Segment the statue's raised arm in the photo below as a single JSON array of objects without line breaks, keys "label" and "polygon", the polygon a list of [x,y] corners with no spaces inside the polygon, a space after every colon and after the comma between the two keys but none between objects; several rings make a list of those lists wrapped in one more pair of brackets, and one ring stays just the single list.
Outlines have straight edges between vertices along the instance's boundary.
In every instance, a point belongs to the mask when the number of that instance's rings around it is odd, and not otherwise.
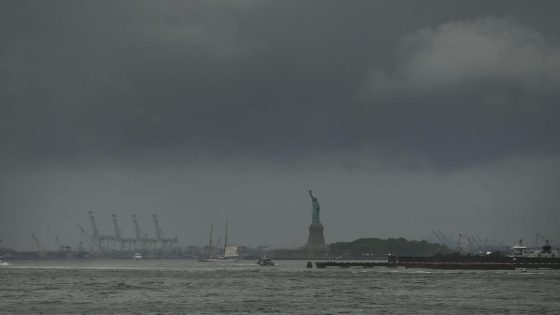
[{"label": "statue's raised arm", "polygon": [[309,190],[310,197],[313,199],[317,199],[312,195],[312,192],[313,191]]}]

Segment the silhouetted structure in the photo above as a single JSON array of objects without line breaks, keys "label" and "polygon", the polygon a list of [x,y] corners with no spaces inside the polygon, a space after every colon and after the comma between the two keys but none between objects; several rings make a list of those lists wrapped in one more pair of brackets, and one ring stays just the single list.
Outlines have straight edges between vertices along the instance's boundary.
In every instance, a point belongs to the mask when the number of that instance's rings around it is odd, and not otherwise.
[{"label": "silhouetted structure", "polygon": [[317,198],[312,195],[312,191],[309,189],[309,194],[312,200],[312,222],[309,228],[309,232],[308,241],[305,246],[305,250],[313,255],[324,255],[326,248],[324,236],[324,228],[320,221],[320,206]]}]

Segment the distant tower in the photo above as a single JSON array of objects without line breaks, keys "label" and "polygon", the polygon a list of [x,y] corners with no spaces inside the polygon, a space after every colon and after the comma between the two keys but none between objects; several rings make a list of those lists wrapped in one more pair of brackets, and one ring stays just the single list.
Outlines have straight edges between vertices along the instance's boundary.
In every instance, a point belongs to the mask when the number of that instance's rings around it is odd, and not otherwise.
[{"label": "distant tower", "polygon": [[324,255],[327,248],[325,244],[324,233],[323,234],[324,228],[320,221],[320,206],[317,198],[312,195],[312,191],[309,189],[309,194],[312,200],[312,222],[309,228],[309,232],[308,241],[305,246],[305,250],[309,252],[309,254],[316,255]]}]

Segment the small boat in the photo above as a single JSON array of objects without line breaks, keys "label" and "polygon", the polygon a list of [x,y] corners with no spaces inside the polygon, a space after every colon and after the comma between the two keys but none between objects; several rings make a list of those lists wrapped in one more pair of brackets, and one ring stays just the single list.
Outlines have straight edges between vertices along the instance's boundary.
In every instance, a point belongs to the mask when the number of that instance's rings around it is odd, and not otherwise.
[{"label": "small boat", "polygon": [[273,266],[275,265],[273,261],[269,258],[263,256],[257,260],[257,264],[263,266]]},{"label": "small boat", "polygon": [[138,252],[134,254],[133,259],[135,260],[139,260],[143,259],[143,256]]}]

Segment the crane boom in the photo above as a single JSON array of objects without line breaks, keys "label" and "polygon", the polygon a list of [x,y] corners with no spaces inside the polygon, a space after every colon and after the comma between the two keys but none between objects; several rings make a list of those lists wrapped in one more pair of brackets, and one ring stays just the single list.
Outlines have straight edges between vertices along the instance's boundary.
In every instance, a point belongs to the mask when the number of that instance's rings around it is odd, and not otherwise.
[{"label": "crane boom", "polygon": [[153,218],[155,231],[155,234],[158,241],[161,241],[163,237],[163,234],[158,222],[158,219],[156,214],[153,214]]},{"label": "crane boom", "polygon": [[119,230],[117,219],[115,214],[112,214],[112,217],[114,228],[116,240],[121,240],[122,236],[121,235],[120,228]]},{"label": "crane boom", "polygon": [[138,225],[137,219],[135,214],[132,214],[132,218],[134,226],[135,232],[135,236],[137,241],[141,240],[142,239],[141,232]]},{"label": "crane boom", "polygon": [[42,252],[43,250],[36,236],[32,233],[32,238],[39,252]]},{"label": "crane boom", "polygon": [[101,239],[99,234],[94,216],[92,211],[89,211],[89,214],[92,227],[92,231],[93,233],[92,238],[93,242],[99,251],[101,251]]},{"label": "crane boom", "polygon": [[82,237],[83,241],[85,241],[87,243],[86,246],[90,246],[90,248],[92,244],[92,240],[91,238],[79,224],[78,227],[80,230]]},{"label": "crane boom", "polygon": [[227,245],[228,239],[228,220],[226,220],[225,228],[224,245],[224,252],[225,250],[225,249],[228,244]]},{"label": "crane boom", "polygon": [[89,211],[89,214],[92,228],[93,236],[93,237],[97,239],[99,235],[98,236],[98,231],[94,216],[93,215],[92,211]]}]

